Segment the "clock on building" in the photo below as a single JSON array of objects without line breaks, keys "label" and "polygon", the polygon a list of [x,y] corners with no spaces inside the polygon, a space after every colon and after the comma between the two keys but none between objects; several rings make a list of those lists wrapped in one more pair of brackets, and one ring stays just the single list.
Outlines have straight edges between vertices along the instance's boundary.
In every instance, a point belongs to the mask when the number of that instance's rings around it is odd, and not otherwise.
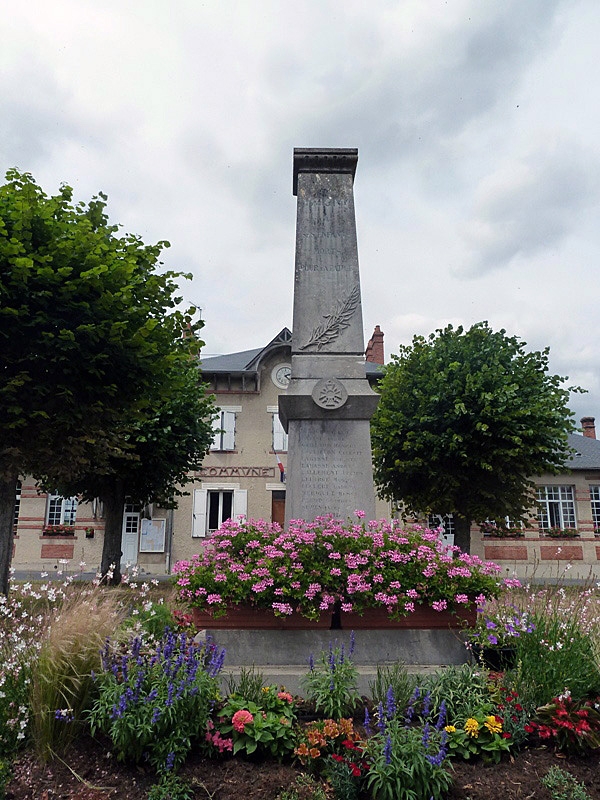
[{"label": "clock on building", "polygon": [[278,388],[285,389],[288,387],[291,376],[291,368],[290,364],[284,363],[280,363],[274,367],[271,373],[271,378],[273,382]]}]

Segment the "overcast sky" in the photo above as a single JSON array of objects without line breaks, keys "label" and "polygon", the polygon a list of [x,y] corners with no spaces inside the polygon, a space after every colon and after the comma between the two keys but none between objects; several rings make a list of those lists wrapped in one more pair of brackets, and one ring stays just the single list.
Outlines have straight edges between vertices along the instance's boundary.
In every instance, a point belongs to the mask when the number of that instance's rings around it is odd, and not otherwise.
[{"label": "overcast sky", "polygon": [[166,238],[172,245],[163,258],[168,267],[194,274],[182,294],[203,309],[205,355],[261,347],[292,321],[295,203],[292,193],[293,147],[358,147],[359,157],[355,189],[365,340],[378,323],[385,334],[386,358],[417,334],[425,335],[449,323],[466,326],[482,320],[522,338],[531,350],[550,346],[551,369],[590,391],[570,400],[575,416],[600,416],[599,224],[600,182],[600,2],[594,0],[146,0],[27,0],[11,4],[0,25],[0,172],[14,166],[31,173],[49,194],[65,182],[74,187],[77,201],[102,191],[109,195],[108,216],[149,243]]}]

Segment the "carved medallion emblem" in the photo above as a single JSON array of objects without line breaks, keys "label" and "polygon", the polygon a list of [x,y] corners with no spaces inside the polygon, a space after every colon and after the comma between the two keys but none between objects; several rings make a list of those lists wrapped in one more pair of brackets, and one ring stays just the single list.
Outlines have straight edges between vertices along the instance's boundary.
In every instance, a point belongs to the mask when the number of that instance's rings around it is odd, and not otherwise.
[{"label": "carved medallion emblem", "polygon": [[348,392],[342,383],[337,378],[327,378],[319,381],[312,390],[312,397],[314,401],[318,406],[327,410],[334,410],[344,405],[348,398]]}]

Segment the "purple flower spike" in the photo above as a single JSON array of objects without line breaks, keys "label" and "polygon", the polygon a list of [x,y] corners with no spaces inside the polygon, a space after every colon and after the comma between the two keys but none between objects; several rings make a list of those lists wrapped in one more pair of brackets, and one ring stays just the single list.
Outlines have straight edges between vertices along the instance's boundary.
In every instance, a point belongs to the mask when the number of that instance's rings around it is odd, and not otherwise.
[{"label": "purple flower spike", "polygon": [[388,720],[391,720],[395,716],[396,712],[396,705],[393,688],[390,684],[386,696],[386,715]]},{"label": "purple flower spike", "polygon": [[384,750],[385,763],[390,765],[391,761],[392,749],[392,745],[391,736],[388,734],[385,745]]}]

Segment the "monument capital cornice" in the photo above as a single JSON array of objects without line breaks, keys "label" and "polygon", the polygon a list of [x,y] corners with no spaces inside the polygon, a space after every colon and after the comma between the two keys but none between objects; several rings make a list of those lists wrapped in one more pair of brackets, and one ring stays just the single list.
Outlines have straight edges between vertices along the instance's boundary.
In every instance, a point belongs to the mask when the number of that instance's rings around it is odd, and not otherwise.
[{"label": "monument capital cornice", "polygon": [[297,197],[298,173],[325,173],[350,174],[354,180],[358,158],[358,148],[294,148],[293,161],[293,195]]}]

